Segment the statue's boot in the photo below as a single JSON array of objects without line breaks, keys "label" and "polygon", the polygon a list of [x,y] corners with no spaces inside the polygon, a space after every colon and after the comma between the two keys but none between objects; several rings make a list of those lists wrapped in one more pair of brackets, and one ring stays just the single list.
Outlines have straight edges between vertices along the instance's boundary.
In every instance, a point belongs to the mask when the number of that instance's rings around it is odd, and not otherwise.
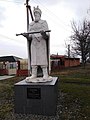
[{"label": "statue's boot", "polygon": [[32,66],[32,75],[26,78],[26,80],[33,79],[37,77],[37,66]]},{"label": "statue's boot", "polygon": [[48,79],[49,75],[48,77],[47,67],[42,67],[43,73],[43,79]]},{"label": "statue's boot", "polygon": [[30,78],[33,79],[37,77],[37,66],[32,66],[32,76],[31,74]]}]

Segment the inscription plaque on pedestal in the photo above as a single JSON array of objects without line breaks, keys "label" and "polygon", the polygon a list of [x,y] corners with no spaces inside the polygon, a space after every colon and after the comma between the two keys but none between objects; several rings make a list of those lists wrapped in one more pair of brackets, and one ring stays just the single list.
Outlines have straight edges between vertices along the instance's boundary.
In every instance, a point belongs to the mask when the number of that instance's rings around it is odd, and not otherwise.
[{"label": "inscription plaque on pedestal", "polygon": [[39,88],[27,88],[27,98],[30,99],[41,99],[41,89]]}]

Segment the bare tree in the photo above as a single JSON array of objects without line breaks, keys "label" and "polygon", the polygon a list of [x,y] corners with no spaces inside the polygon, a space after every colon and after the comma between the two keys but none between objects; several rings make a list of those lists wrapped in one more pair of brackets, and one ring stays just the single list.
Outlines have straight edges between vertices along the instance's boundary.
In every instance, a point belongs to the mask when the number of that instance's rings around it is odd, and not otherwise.
[{"label": "bare tree", "polygon": [[74,23],[76,22],[72,22],[72,25],[73,35],[70,36],[70,38],[73,44],[71,45],[72,49],[71,51],[75,54],[81,56],[82,63],[85,65],[87,59],[89,55],[89,50],[90,46],[89,48],[90,44],[90,22],[89,22],[86,20],[84,20],[82,24],[79,24],[78,26]]}]

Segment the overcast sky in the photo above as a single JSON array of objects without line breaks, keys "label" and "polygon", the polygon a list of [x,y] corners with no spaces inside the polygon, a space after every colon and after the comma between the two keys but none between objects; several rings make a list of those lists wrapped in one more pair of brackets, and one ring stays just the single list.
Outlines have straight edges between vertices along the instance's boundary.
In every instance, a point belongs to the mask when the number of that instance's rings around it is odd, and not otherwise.
[{"label": "overcast sky", "polygon": [[[42,11],[42,19],[47,21],[48,23],[49,29],[51,30],[50,37],[50,53],[53,54],[57,54],[64,55],[66,50],[65,49],[65,42],[66,40],[69,45],[68,39],[72,32],[71,25],[71,21],[81,21],[86,17],[88,17],[89,19],[90,14],[90,10],[88,15],[86,11],[90,9],[90,0],[49,0],[30,0],[30,4],[33,11],[33,7],[39,5],[39,6]],[[26,24],[26,9],[24,4],[26,0],[0,0],[0,56],[11,55],[13,55],[24,58],[27,58],[27,42],[25,38],[21,36],[15,36],[16,33],[26,32],[27,27]],[[30,17],[30,21],[31,23],[31,19]]]}]

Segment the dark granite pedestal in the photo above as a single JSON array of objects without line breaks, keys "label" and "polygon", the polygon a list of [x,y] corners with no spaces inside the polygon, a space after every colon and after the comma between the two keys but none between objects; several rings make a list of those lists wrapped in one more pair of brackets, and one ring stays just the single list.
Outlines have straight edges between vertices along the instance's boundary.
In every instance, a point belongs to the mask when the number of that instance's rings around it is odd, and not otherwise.
[{"label": "dark granite pedestal", "polygon": [[54,115],[56,114],[57,104],[57,94],[58,88],[57,83],[58,85],[58,79],[57,77],[53,77],[53,80],[51,82],[41,83],[26,83],[25,80],[23,80],[19,82],[14,85],[15,91],[15,113],[29,114],[33,114],[48,115],[46,116],[50,115]]}]

